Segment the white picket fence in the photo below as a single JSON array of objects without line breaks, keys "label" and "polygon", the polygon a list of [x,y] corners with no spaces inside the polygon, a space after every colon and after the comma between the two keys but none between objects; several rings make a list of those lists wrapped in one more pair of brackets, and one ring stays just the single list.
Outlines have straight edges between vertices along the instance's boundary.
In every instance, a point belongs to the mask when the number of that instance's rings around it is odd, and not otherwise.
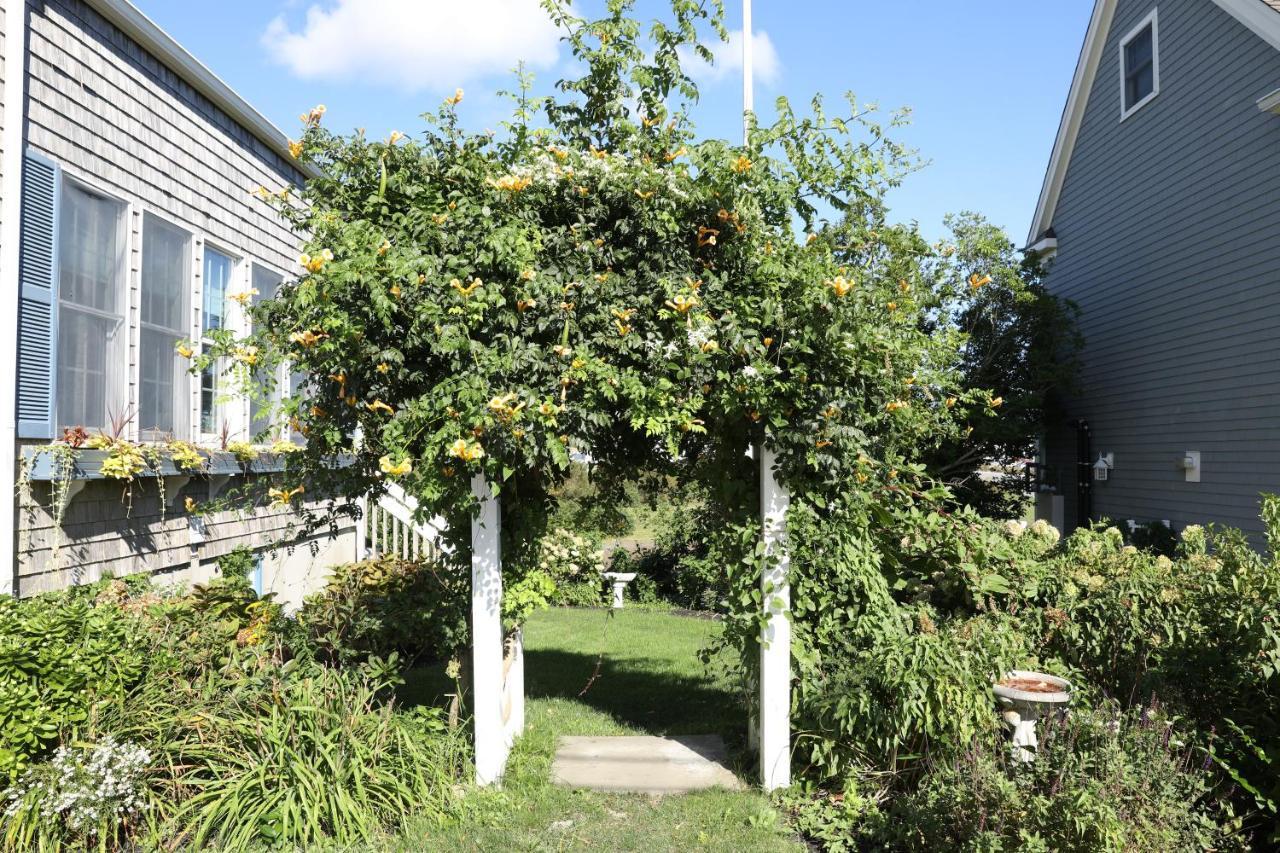
[{"label": "white picket fence", "polygon": [[361,500],[362,520],[359,525],[356,552],[359,559],[393,556],[406,560],[429,559],[437,556],[441,547],[441,536],[445,523],[443,518],[435,517],[425,523],[416,519],[418,501],[395,484],[389,484],[386,492],[375,501]]}]

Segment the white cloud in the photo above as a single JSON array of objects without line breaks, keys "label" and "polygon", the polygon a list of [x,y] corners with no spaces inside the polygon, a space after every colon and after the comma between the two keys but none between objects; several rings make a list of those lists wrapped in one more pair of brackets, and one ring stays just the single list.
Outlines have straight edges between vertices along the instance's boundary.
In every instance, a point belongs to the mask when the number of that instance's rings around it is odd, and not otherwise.
[{"label": "white cloud", "polygon": [[308,7],[300,30],[293,29],[282,14],[272,21],[261,39],[274,58],[299,78],[315,80],[360,79],[412,91],[451,88],[486,74],[506,72],[522,59],[533,68],[552,66],[558,58],[560,33],[536,0],[329,0]]},{"label": "white cloud", "polygon": [[[741,77],[743,66],[743,31],[739,29],[731,31],[727,42],[716,41],[710,44],[715,58],[714,63],[709,65],[691,51],[681,50],[681,61],[691,76],[698,80],[717,83],[731,76]],[[781,70],[781,64],[776,50],[767,32],[756,29],[752,37],[753,57],[753,76],[755,80],[768,84],[776,82]]]}]

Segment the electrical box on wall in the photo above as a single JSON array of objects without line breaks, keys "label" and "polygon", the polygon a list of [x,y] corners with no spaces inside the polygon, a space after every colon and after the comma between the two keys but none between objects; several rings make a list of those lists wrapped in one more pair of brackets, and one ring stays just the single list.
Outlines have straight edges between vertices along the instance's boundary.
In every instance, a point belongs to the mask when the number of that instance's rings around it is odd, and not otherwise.
[{"label": "electrical box on wall", "polygon": [[1200,482],[1201,478],[1201,455],[1200,451],[1185,451],[1181,460],[1180,467],[1184,470],[1186,482]]}]

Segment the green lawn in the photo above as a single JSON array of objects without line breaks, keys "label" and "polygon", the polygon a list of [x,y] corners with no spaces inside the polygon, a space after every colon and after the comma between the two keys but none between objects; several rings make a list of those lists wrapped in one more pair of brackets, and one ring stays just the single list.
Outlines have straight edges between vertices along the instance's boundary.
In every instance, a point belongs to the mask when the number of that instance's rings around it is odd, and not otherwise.
[{"label": "green lawn", "polygon": [[[741,701],[730,684],[707,671],[697,654],[720,628],[715,621],[627,609],[608,620],[607,611],[559,609],[537,614],[526,628],[527,727],[512,756],[502,790],[478,790],[468,798],[466,814],[456,823],[444,828],[409,822],[390,850],[530,851],[535,850],[665,851],[672,850],[799,851],[805,848],[785,830],[780,815],[761,792],[711,792],[665,797],[577,792],[550,785],[549,774],[557,735],[690,734],[723,734],[744,779],[755,780],[742,752],[746,724]],[[606,653],[600,676],[583,697],[577,695],[590,679],[600,652]],[[433,691],[428,681],[417,686],[420,692]]]}]

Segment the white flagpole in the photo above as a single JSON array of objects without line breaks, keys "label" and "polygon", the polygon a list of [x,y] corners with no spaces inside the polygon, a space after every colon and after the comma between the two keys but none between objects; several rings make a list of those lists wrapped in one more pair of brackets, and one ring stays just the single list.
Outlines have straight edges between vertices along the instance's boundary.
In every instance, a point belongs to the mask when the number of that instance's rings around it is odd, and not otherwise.
[{"label": "white flagpole", "polygon": [[743,109],[744,113],[743,138],[744,146],[748,142],[750,127],[750,119],[748,114],[754,110],[753,81],[753,40],[752,17],[752,0],[743,0]]}]

